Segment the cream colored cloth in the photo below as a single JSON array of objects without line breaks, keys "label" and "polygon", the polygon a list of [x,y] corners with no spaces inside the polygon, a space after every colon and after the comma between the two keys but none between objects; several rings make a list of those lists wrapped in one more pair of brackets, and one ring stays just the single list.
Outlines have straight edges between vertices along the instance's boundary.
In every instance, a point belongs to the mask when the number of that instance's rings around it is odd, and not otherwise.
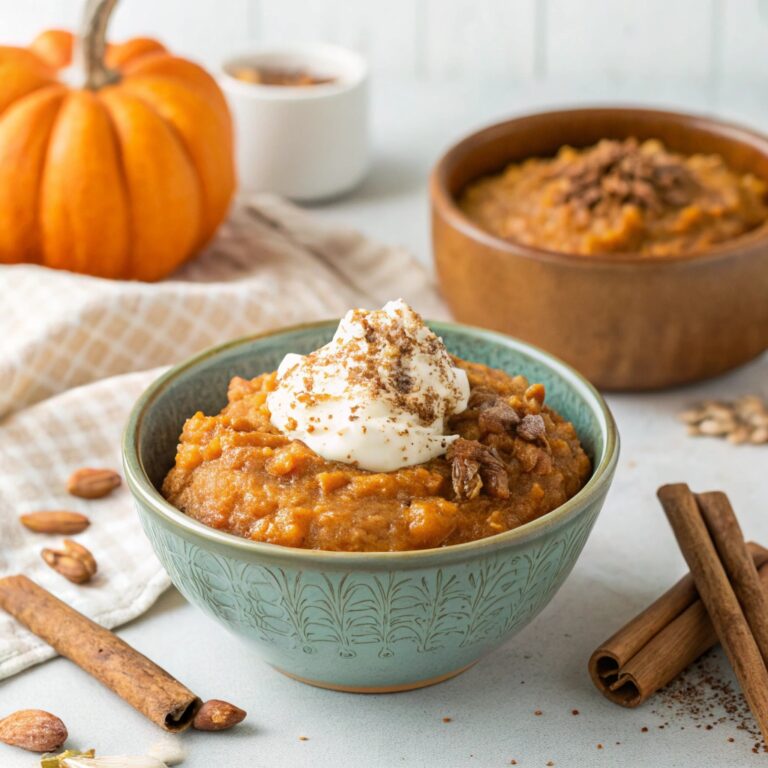
[{"label": "cream colored cloth", "polygon": [[372,243],[356,232],[318,225],[309,214],[273,196],[259,196],[237,207],[211,247],[202,255],[167,281],[154,284],[109,281],[29,266],[0,267],[0,416],[70,388],[112,375],[173,363],[213,344],[241,335],[312,320],[337,317],[352,306],[378,307],[391,298],[402,297],[429,318],[446,316],[426,270],[403,249]]},{"label": "cream colored cloth", "polygon": [[[319,225],[310,214],[272,196],[260,196],[238,205],[210,248],[171,279],[155,284],[108,281],[29,266],[0,266],[0,575],[23,572],[99,623],[112,627],[141,615],[170,583],[142,532],[125,487],[99,501],[78,501],[64,491],[68,473],[81,466],[120,467],[119,440],[129,410],[139,393],[158,373],[157,366],[174,363],[205,347],[238,336],[316,319],[337,317],[352,306],[375,307],[401,296],[428,317],[446,316],[428,273],[405,250],[371,243],[356,232]],[[63,538],[30,533],[18,523],[19,514],[45,508],[69,508],[88,514],[93,524],[76,538],[91,549],[100,565],[98,575],[90,585],[74,586],[48,568],[40,558],[41,547],[58,545]],[[50,649],[0,611],[0,680],[53,655]]]}]

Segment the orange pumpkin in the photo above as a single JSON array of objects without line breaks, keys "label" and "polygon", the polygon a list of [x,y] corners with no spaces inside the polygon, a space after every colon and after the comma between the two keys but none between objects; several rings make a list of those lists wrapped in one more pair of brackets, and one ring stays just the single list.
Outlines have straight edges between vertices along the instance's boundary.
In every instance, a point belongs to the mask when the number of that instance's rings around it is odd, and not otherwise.
[{"label": "orange pumpkin", "polygon": [[81,46],[83,88],[72,88],[57,79],[58,71],[70,66],[75,45],[72,34],[57,29],[41,34],[29,48],[0,47],[0,263],[32,263],[110,278],[157,280],[167,275],[198,251],[213,235],[227,213],[235,187],[231,118],[224,98],[213,78],[195,63],[170,55],[159,42],[141,37],[119,45],[106,46],[106,27],[116,0],[88,0]]}]

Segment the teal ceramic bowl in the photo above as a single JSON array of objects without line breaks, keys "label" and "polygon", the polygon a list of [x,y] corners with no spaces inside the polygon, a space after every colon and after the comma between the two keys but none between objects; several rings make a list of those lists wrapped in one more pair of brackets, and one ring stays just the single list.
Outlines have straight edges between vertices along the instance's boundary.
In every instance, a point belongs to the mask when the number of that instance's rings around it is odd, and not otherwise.
[{"label": "teal ceramic bowl", "polygon": [[445,323],[430,323],[454,355],[525,376],[546,385],[548,403],[573,422],[594,466],[592,478],[578,494],[556,510],[517,529],[489,538],[445,548],[397,553],[343,553],[296,549],[242,539],[210,528],[184,515],[164,500],[158,490],[173,460],[183,421],[197,410],[216,414],[225,404],[228,381],[235,375],[249,378],[276,368],[286,352],[308,353],[329,341],[338,323],[331,321],[234,341],[199,355],[169,371],[149,387],[133,409],[124,437],[124,470],[145,531],[177,588],[193,603],[231,631],[254,643],[266,661],[289,676],[323,687],[360,692],[387,692],[421,687],[455,676],[527,625],[551,599],[577,560],[609,489],[618,456],[618,438],[612,415],[596,390],[574,370],[544,352],[501,334]]}]

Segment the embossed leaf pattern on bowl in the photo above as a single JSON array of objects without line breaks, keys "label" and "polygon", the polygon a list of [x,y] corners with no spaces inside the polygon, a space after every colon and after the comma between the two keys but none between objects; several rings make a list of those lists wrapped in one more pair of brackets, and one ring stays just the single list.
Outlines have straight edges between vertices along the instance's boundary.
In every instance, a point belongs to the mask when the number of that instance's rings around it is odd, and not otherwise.
[{"label": "embossed leaf pattern on bowl", "polygon": [[597,510],[515,554],[495,553],[472,562],[423,571],[351,572],[294,570],[248,562],[203,549],[142,513],[142,520],[147,533],[177,587],[189,599],[226,624],[271,645],[312,655],[322,649],[334,651],[342,659],[355,659],[359,646],[374,646],[379,659],[395,658],[399,651],[429,653],[447,647],[465,648],[496,641],[514,632],[537,614],[564,580],[584,544],[596,516]]}]

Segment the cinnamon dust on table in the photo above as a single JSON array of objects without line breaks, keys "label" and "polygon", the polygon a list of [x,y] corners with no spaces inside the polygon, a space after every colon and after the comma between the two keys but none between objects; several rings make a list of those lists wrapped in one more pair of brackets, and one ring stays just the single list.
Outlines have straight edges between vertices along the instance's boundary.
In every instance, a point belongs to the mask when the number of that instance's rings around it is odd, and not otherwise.
[{"label": "cinnamon dust on table", "polygon": [[[657,717],[692,723],[698,730],[713,730],[720,728],[735,730],[754,743],[759,751],[768,751],[763,743],[760,731],[751,714],[745,698],[733,681],[723,674],[718,652],[713,650],[701,658],[657,694],[651,713]],[[736,738],[730,735],[726,740],[733,744]]]}]

